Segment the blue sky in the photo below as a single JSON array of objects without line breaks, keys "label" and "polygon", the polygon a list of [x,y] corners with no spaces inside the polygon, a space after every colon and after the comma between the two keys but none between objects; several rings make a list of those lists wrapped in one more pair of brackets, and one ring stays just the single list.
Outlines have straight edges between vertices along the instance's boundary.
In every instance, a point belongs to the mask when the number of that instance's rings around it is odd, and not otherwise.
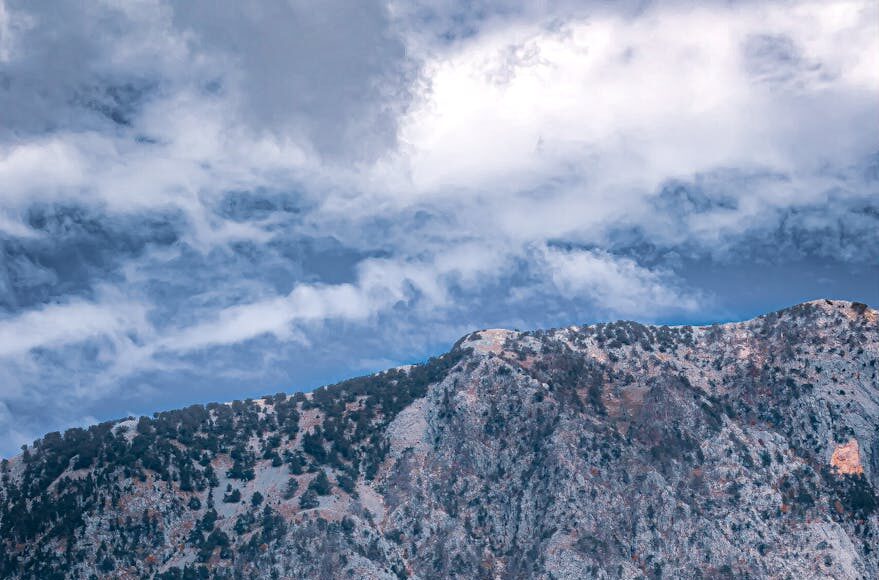
[{"label": "blue sky", "polygon": [[226,1],[102,0],[71,3],[0,0],[0,455],[48,431],[189,404],[303,389],[442,353],[463,333],[482,327],[536,328],[623,318],[673,324],[741,319],[819,296],[879,303],[879,10],[875,2],[530,2],[426,0],[407,2],[320,2],[320,11],[302,0]]}]

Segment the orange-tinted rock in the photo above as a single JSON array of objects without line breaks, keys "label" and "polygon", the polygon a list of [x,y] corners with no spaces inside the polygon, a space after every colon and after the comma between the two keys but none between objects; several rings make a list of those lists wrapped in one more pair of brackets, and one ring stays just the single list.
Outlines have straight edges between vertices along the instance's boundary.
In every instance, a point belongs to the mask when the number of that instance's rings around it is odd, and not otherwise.
[{"label": "orange-tinted rock", "polygon": [[859,446],[856,439],[852,439],[847,443],[836,447],[831,458],[831,464],[837,474],[844,475],[861,475],[864,471],[860,459]]}]

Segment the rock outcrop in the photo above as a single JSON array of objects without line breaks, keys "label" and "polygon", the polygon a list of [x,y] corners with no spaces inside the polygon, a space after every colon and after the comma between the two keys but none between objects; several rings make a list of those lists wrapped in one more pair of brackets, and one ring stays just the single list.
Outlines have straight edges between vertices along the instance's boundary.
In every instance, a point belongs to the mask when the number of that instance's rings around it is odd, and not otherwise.
[{"label": "rock outcrop", "polygon": [[864,470],[860,460],[858,440],[853,438],[846,443],[839,446],[838,444],[831,457],[831,464],[834,468],[836,473],[842,475],[863,475]]}]

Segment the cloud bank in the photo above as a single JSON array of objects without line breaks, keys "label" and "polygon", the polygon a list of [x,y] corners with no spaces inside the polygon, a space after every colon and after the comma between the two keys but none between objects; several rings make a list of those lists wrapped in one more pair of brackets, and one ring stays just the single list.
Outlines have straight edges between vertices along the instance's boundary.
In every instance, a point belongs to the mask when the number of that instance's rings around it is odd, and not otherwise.
[{"label": "cloud bank", "polygon": [[683,323],[738,318],[821,295],[879,301],[879,62],[878,7],[870,2],[668,3],[513,2],[327,2],[318,10],[297,0],[246,3],[101,0],[72,5],[0,0],[0,438],[4,455],[46,430],[185,404],[303,388],[439,352],[466,331],[485,326],[538,327],[620,318]]}]

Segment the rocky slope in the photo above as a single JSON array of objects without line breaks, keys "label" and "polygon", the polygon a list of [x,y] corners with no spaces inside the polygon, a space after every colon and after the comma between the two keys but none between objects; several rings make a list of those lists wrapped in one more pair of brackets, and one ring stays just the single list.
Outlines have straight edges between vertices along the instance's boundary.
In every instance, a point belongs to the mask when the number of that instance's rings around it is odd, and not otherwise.
[{"label": "rocky slope", "polygon": [[741,323],[696,327],[657,327],[625,322],[533,332],[486,330],[463,337],[449,353],[427,363],[345,382],[310,393],[203,406],[48,435],[2,465],[0,492],[0,576],[7,578],[663,578],[879,578],[879,368],[879,319],[876,311],[858,303],[821,300]]}]

